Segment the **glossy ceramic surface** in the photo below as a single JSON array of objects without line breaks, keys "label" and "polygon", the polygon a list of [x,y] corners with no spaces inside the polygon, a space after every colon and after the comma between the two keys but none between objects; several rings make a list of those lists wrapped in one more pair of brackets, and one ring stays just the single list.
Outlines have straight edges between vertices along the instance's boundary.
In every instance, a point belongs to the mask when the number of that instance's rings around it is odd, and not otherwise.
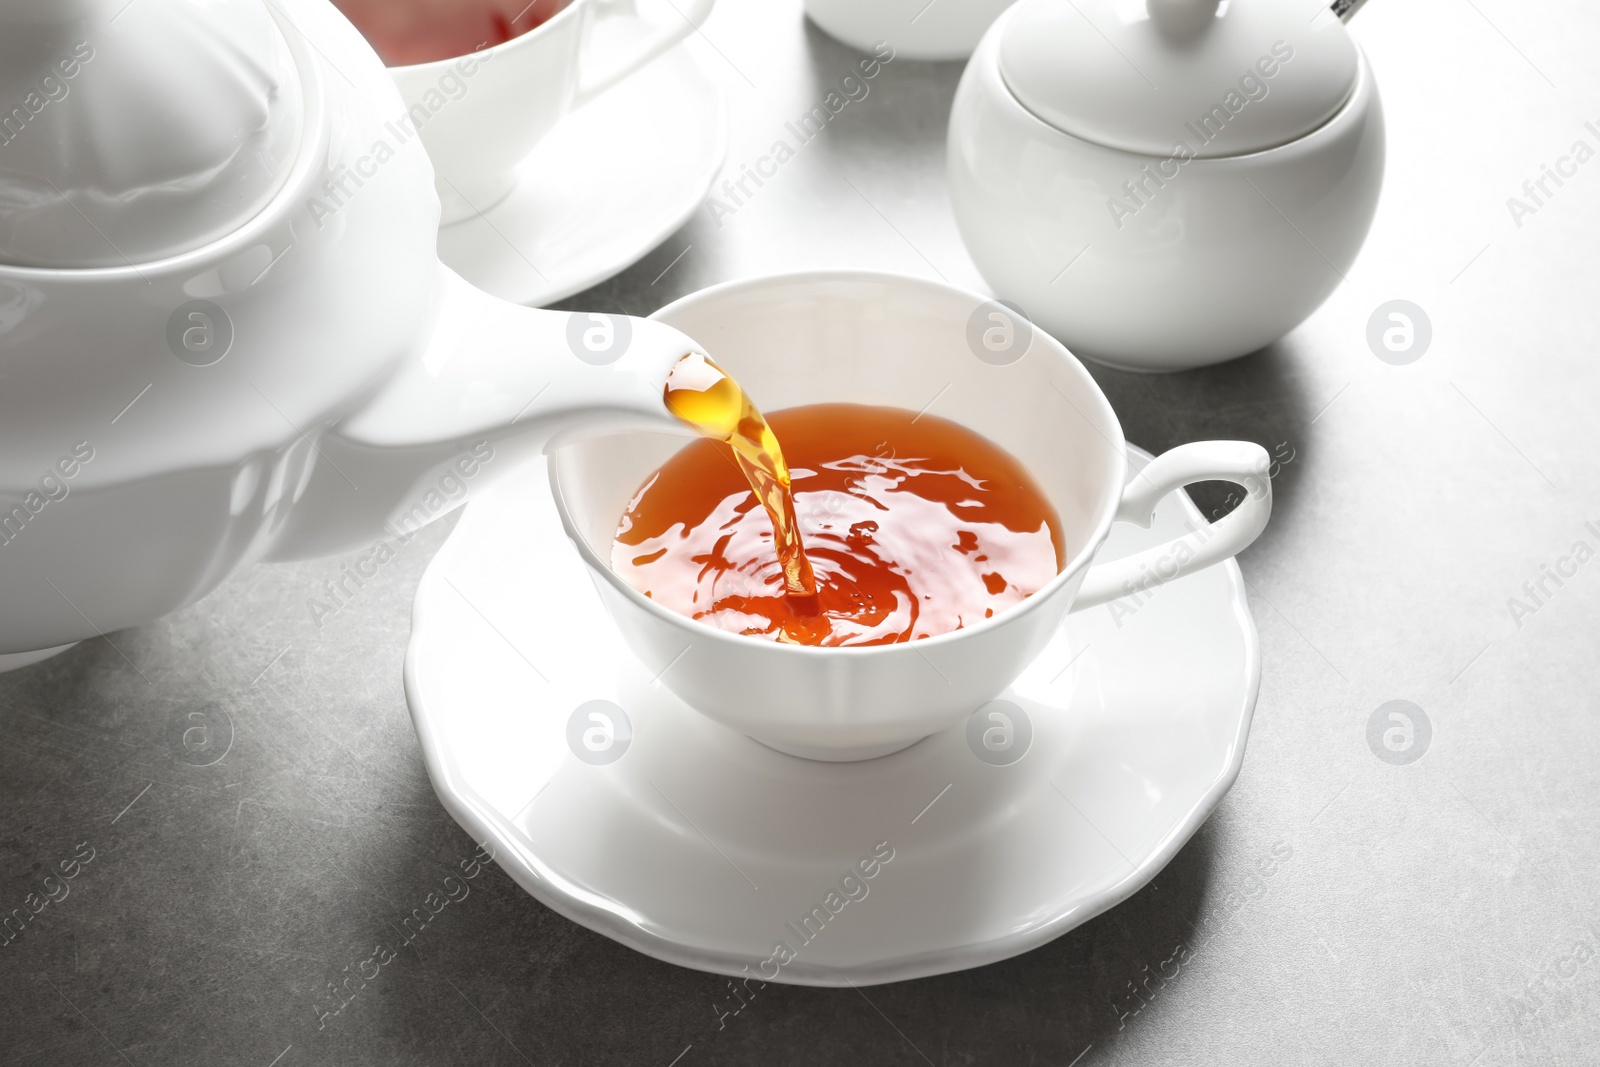
[{"label": "glossy ceramic surface", "polygon": [[[287,180],[306,131],[305,101],[286,34],[260,0],[182,0],[134,6],[117,0],[9,0],[0,6],[0,263],[41,267],[114,267],[177,255],[229,234],[265,207]],[[163,59],[159,77],[150,72],[152,55]]]},{"label": "glossy ceramic surface", "polygon": [[435,166],[444,223],[475,216],[501,202],[526,175],[522,164],[533,149],[573,109],[582,106],[692,33],[710,12],[714,0],[690,0],[681,11],[670,3],[650,3],[647,18],[636,0],[575,0],[539,27],[503,43],[456,59],[392,68],[391,72]]},{"label": "glossy ceramic surface", "polygon": [[[1042,333],[1012,333],[1008,352],[985,349],[986,331],[1017,329],[999,306],[976,294],[907,276],[861,272],[811,272],[730,283],[683,298],[652,316],[698,339],[766,410],[838,400],[931,411],[981,433],[1011,453],[1032,473],[1061,518],[1067,563],[1057,577],[1025,602],[962,630],[903,644],[849,648],[816,648],[754,640],[688,619],[643,596],[612,571],[609,564],[617,520],[640,485],[681,442],[655,434],[621,434],[575,442],[551,453],[558,512],[627,644],[662,682],[696,709],[767,744],[812,758],[842,760],[876,757],[945,728],[1003,690],[1049,641],[1066,613],[1170,581],[1238,553],[1264,528],[1272,505],[1267,454],[1246,441],[1185,444],[1161,456],[1125,490],[1123,437],[1114,413],[1086,369],[1056,342]],[[1244,485],[1246,502],[1232,514],[1133,560],[1090,567],[1114,520],[1146,524],[1158,500],[1184,484],[1221,479]]]},{"label": "glossy ceramic surface", "polygon": [[805,10],[810,19],[832,36],[864,52],[871,53],[881,43],[889,44],[896,56],[919,60],[957,60],[967,58],[988,27],[1015,0],[940,0],[934,4],[924,0],[875,0],[869,4],[855,0],[805,0]]},{"label": "glossy ceramic surface", "polygon": [[[398,94],[376,56],[346,20],[324,0],[274,0],[269,15],[290,51],[303,105],[303,134],[288,175],[265,208],[218,240],[175,256],[117,267],[69,270],[0,266],[0,588],[0,655],[34,652],[148,620],[202,596],[241,562],[315,555],[373,542],[392,524],[408,528],[443,514],[465,498],[463,465],[472,466],[474,487],[496,477],[506,464],[478,468],[472,454],[540,449],[551,437],[616,426],[677,425],[659,400],[666,371],[693,343],[658,324],[628,321],[632,344],[605,361],[580,358],[565,314],[538,312],[493,300],[439,265],[435,253],[438,208],[422,143],[389,120],[401,112]],[[53,129],[26,130],[24,135],[95,136],[63,109]],[[217,120],[216,108],[185,112],[203,138]],[[138,67],[141,79],[163,77],[147,57]]]},{"label": "glossy ceramic surface", "polygon": [[[1384,124],[1376,84],[1363,58],[1350,96],[1330,119],[1310,133],[1268,150],[1218,158],[1188,158],[1176,148],[1163,155],[1143,155],[1080,139],[1051,126],[1022,106],[1004,82],[998,62],[1010,11],[988,33],[963,74],[952,109],[947,153],[951,200],[966,248],[993,289],[1081,356],[1125,369],[1171,371],[1215,363],[1260,349],[1297,327],[1339,285],[1359,251],[1376,209],[1384,167]],[[1186,137],[1191,148],[1201,139],[1180,126],[1170,132],[1175,146]],[[1248,123],[1252,108],[1273,104],[1270,94],[1229,121]]]},{"label": "glossy ceramic surface", "polygon": [[[727,154],[727,117],[723,91],[707,76],[687,41],[569,115],[518,164],[515,189],[492,209],[439,229],[439,258],[474,285],[498,297],[533,306],[549,304],[582,291],[630,266],[680,227],[699,209]],[[637,167],[640,158],[653,161],[646,172]]]},{"label": "glossy ceramic surface", "polygon": [[1294,0],[1234,0],[1223,7],[1213,0],[1023,0],[1008,16],[997,56],[1002,78],[1023,107],[1046,123],[1083,140],[1146,155],[1170,155],[1175,141],[1188,136],[1198,158],[1257,152],[1299,138],[1327,121],[1346,102],[1357,82],[1358,51],[1343,23],[1332,11]]},{"label": "glossy ceramic surface", "polygon": [[[448,811],[526,891],[564,916],[656,958],[703,970],[809,985],[862,985],[913,978],[986,964],[1037,947],[1128,897],[1151,879],[1213,810],[1238,774],[1259,682],[1260,656],[1237,567],[1229,561],[1145,598],[1072,616],[1003,696],[1012,740],[988,749],[965,721],[900,753],[861,763],[830,764],[782,755],[696,714],[629,654],[563,536],[544,491],[544,463],[535,462],[469,508],[429,568],[416,595],[405,688],[433,786]],[[1181,493],[1162,500],[1150,530],[1119,524],[1104,554],[1136,553],[1178,535],[1200,515]],[[596,700],[611,703],[612,745],[592,752],[570,728],[577,710]],[[875,846],[894,855],[868,879],[842,880]],[[780,940],[798,952],[785,964],[773,960]],[[1149,457],[1129,448],[1134,469]]]}]

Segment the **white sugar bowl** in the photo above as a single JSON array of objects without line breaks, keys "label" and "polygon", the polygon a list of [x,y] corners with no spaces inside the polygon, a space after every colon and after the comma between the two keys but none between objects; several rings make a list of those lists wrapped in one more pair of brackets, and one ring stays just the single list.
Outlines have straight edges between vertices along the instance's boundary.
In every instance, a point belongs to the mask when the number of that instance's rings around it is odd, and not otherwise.
[{"label": "white sugar bowl", "polygon": [[1275,0],[1019,0],[985,34],[959,83],[949,130],[948,165],[953,206],[966,247],[995,292],[1083,357],[1128,370],[1173,371],[1213,364],[1258,350],[1283,336],[1310,315],[1341,282],[1363,244],[1381,189],[1385,148],[1381,105],[1370,67],[1339,18],[1329,10],[1310,18],[1303,3]]}]

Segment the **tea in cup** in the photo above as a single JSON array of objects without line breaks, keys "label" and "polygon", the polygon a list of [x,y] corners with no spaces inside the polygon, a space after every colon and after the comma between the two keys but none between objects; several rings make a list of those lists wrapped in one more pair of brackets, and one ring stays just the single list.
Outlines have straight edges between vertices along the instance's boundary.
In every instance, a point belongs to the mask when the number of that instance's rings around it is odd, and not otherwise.
[{"label": "tea in cup", "polygon": [[388,67],[393,68],[450,60],[504,43],[542,25],[568,5],[566,0],[429,0],[334,0],[335,4],[360,31]]},{"label": "tea in cup", "polygon": [[933,414],[892,407],[838,403],[789,408],[766,419],[732,379],[702,354],[691,354],[674,367],[665,389],[667,405],[707,437],[681,450],[648,477],[622,517],[612,549],[612,569],[654,602],[724,631],[786,643],[835,647],[887,644],[937,636],[993,616],[1043,588],[1061,569],[1063,538],[1057,513],[1021,463],[981,435]]},{"label": "tea in cup", "polygon": [[[863,759],[892,752],[957,722],[1006,688],[1051,639],[1066,614],[1148,589],[1233,556],[1261,533],[1271,511],[1266,451],[1247,442],[1206,442],[1175,447],[1128,481],[1126,442],[1109,403],[1087,371],[1065,348],[1002,305],[956,288],[915,278],[870,272],[813,272],[730,283],[687,296],[653,316],[695,338],[745,392],[775,407],[772,426],[801,428],[808,461],[858,462],[865,438],[888,427],[923,451],[939,440],[956,451],[941,458],[1017,482],[1004,507],[1023,516],[1006,527],[1027,567],[975,571],[996,599],[968,617],[964,603],[953,626],[947,600],[939,627],[900,626],[891,641],[859,644],[786,640],[783,612],[740,611],[741,604],[698,601],[682,587],[658,598],[642,576],[662,542],[618,560],[617,543],[627,541],[661,473],[684,461],[681,441],[655,434],[630,433],[572,443],[551,453],[551,484],[559,515],[626,642],[651,673],[695,709],[782,752],[829,760]],[[1107,563],[1093,563],[1115,520],[1148,525],[1160,498],[1195,481],[1230,480],[1247,488],[1245,503],[1223,519],[1158,547]],[[880,513],[876,543],[893,545],[901,569],[917,551],[945,574],[974,573],[961,549],[982,550],[961,535],[963,496],[941,522],[881,533],[895,508]],[[859,502],[814,514],[804,507],[809,470],[797,478],[803,505],[796,508],[801,544],[848,541]],[[775,551],[752,585],[776,596],[788,580]],[[928,458],[898,454],[881,474],[904,486],[911,461]],[[930,417],[949,421],[952,432],[926,432],[915,429]],[[840,404],[880,410],[824,413],[811,406]],[[984,342],[997,330],[1012,340],[1000,352]],[[839,418],[834,442],[813,424]],[[742,563],[757,556],[746,529]],[[1057,558],[1038,573],[1046,543]],[[841,554],[840,574],[860,563]],[[732,543],[710,546],[726,556]],[[663,577],[681,583],[684,570]]]}]

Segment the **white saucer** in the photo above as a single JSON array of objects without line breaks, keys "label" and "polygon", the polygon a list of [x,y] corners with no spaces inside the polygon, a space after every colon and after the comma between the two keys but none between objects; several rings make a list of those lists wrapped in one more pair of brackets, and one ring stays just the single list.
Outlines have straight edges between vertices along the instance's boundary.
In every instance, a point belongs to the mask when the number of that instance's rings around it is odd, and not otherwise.
[{"label": "white saucer", "polygon": [[[566,917],[653,957],[697,969],[821,986],[864,985],[953,971],[1007,958],[1047,942],[1128,897],[1157,874],[1213,810],[1238,774],[1259,683],[1259,649],[1238,569],[1231,561],[1156,591],[1131,614],[1114,619],[1110,605],[1070,617],[1060,636],[1004,697],[1023,709],[1032,727],[1031,747],[1009,766],[982,761],[960,726],[890,756],[856,763],[821,763],[780,754],[696,714],[648,675],[623,647],[555,515],[541,459],[473,503],[424,575],[416,598],[405,686],[430,777],[445,808],[530,894]],[[633,734],[613,763],[577,759],[568,739],[575,710],[594,699],[623,707]],[[1185,496],[1165,499],[1149,531],[1118,523],[1104,551],[1109,559],[1167,540],[1200,515]],[[871,880],[845,884],[860,900],[827,895],[881,841],[894,851]],[[807,944],[796,930],[815,905],[825,918]],[[797,952],[788,963],[769,962],[780,940]],[[1139,467],[1149,454],[1130,448]]]},{"label": "white saucer", "polygon": [[519,186],[504,200],[480,215],[440,228],[438,249],[441,260],[476,286],[504,299],[533,306],[547,305],[581,291],[631,266],[687,221],[703,201],[722,166],[727,152],[727,116],[722,90],[708,78],[686,46],[678,46],[567,117],[519,165]]}]

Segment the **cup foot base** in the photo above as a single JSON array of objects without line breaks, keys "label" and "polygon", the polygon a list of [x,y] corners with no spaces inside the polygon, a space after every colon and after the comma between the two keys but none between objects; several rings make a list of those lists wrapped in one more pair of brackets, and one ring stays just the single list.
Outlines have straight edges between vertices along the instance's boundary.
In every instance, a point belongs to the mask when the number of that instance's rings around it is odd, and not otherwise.
[{"label": "cup foot base", "polygon": [[919,738],[906,742],[894,742],[882,745],[843,749],[789,745],[757,738],[751,738],[761,744],[776,751],[801,758],[827,762],[851,762],[868,760],[891,754],[910,747],[923,739]]},{"label": "cup foot base", "polygon": [[70,642],[60,646],[36,651],[8,654],[0,654],[0,673],[21,669],[66,651],[76,646],[79,642]]}]

